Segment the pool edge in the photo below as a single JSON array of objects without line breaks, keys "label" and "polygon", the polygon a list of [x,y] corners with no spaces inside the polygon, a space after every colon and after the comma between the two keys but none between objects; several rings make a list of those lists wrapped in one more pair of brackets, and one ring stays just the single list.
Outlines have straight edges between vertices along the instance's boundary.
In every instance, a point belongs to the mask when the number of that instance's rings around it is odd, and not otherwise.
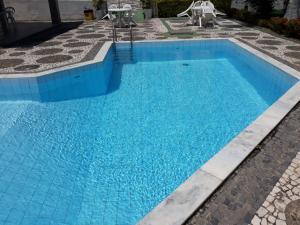
[{"label": "pool edge", "polygon": [[274,103],[246,128],[241,132],[206,163],[195,172],[174,191],[138,222],[138,225],[155,225],[159,224],[166,225],[181,225],[197,210],[234,171],[268,135],[285,117],[295,106],[300,100],[300,72],[288,66],[234,38],[222,38],[230,41],[281,70],[290,75],[296,77],[299,81],[292,86],[289,90]]}]

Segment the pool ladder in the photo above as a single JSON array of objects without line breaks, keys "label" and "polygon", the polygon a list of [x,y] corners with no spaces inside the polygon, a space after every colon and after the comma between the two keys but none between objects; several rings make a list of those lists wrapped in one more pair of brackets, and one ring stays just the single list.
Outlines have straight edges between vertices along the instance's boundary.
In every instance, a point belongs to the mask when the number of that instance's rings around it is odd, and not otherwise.
[{"label": "pool ladder", "polygon": [[[113,40],[114,44],[116,42],[118,42],[117,30],[114,22],[112,22],[112,26]],[[133,25],[129,24],[129,28],[130,40],[131,46],[133,42],[133,31],[132,26]]]}]

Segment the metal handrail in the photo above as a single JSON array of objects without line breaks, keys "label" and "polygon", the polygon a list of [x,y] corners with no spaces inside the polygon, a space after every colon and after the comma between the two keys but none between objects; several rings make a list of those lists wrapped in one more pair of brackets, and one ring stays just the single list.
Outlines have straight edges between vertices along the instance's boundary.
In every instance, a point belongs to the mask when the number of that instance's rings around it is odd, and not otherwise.
[{"label": "metal handrail", "polygon": [[131,24],[130,26],[130,39],[131,45],[133,42],[133,30]]},{"label": "metal handrail", "polygon": [[112,23],[113,29],[112,27],[113,37],[113,41],[114,43],[117,42],[117,33],[116,28],[114,22]]}]

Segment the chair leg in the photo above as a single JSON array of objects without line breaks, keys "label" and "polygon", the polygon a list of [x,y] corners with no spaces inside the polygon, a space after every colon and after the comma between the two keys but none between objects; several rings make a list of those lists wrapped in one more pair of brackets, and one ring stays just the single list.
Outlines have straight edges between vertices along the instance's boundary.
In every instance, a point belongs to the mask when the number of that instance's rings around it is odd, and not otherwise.
[{"label": "chair leg", "polygon": [[199,26],[201,29],[202,25],[202,19],[203,18],[199,17]]}]

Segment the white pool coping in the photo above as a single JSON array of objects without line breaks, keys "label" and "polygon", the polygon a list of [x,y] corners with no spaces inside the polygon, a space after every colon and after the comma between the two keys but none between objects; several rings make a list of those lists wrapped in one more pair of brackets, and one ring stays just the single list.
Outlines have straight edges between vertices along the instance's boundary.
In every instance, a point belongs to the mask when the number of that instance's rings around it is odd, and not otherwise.
[{"label": "white pool coping", "polygon": [[[300,100],[300,81],[299,81],[244,130],[185,181],[172,193],[142,219],[138,224],[141,225],[182,225],[214,192],[226,179],[247,157],[255,148],[278,124],[293,108]],[[233,38],[208,38],[206,39],[180,40],[181,39],[171,40],[153,40],[135,41],[138,42],[158,42],[181,41],[221,40],[228,40],[234,43],[259,57],[290,75],[295,77],[300,80],[300,72],[247,45]],[[36,73],[13,74],[5,75],[0,75],[0,78],[23,78],[43,76],[58,72],[88,65],[102,62],[113,43],[111,42],[106,42],[93,60]],[[129,43],[124,41],[118,43]]]}]

